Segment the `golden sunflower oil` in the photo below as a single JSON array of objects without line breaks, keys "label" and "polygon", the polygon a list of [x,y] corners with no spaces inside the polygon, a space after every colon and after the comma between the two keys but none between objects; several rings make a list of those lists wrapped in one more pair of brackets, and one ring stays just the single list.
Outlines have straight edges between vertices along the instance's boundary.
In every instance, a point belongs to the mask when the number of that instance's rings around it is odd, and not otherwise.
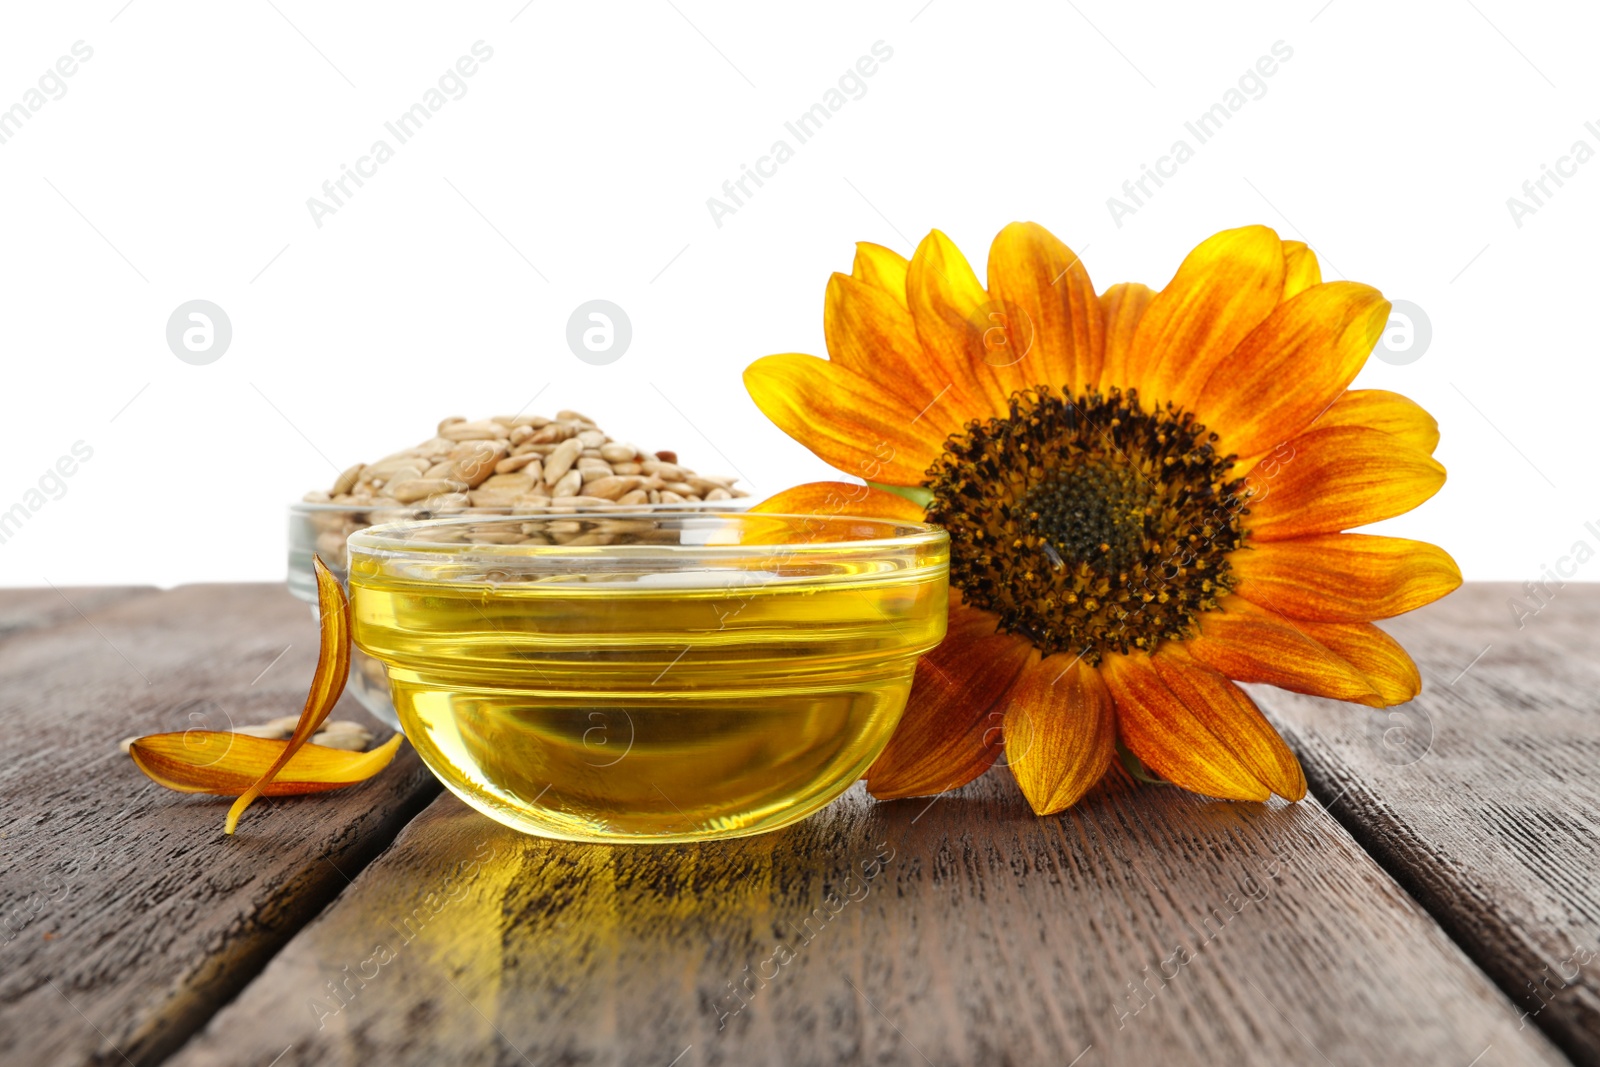
[{"label": "golden sunflower oil", "polygon": [[388,665],[392,697],[406,735],[445,785],[487,815],[527,832],[570,840],[664,842],[747,835],[787,825],[827,804],[861,775],[887,742],[904,709],[917,656],[940,642],[945,628],[947,544],[918,548],[915,566],[808,578],[722,570],[708,574],[635,575],[632,580],[461,581],[363,556],[354,538],[350,579],[355,640],[361,649]]}]

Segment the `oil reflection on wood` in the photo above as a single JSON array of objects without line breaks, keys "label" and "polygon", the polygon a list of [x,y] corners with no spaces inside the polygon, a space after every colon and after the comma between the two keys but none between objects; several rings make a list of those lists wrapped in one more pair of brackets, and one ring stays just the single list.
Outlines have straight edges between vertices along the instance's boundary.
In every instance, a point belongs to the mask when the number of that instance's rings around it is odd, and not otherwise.
[{"label": "oil reflection on wood", "polygon": [[[995,773],[943,799],[875,804],[858,788],[816,818],[767,836],[696,845],[632,848],[568,844],[518,836],[443,796],[173,1062],[269,1062],[313,1064],[426,1063],[773,1063],[1068,1062],[1092,1044],[1098,1064],[1181,1058],[1201,1062],[1411,1061],[1470,1060],[1491,1043],[1510,1061],[1558,1063],[1549,1047],[1408,899],[1314,803],[1296,807],[1220,804],[1116,781],[1063,818],[1037,819],[1005,776]],[[393,953],[331,1011],[313,1004],[382,944]]]}]

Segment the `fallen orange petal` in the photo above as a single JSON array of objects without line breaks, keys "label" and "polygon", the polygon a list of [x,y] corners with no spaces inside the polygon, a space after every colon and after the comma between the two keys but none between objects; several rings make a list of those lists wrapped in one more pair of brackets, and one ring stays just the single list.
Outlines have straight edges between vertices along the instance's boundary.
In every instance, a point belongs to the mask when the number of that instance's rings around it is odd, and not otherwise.
[{"label": "fallen orange petal", "polygon": [[341,584],[319,559],[314,556],[321,624],[319,656],[307,701],[290,739],[260,738],[241,733],[197,730],[149,735],[132,740],[127,749],[138,768],[156,783],[177,791],[237,796],[225,823],[225,833],[232,834],[243,811],[259,796],[297,795],[332,790],[360,782],[382,771],[392,760],[404,736],[398,733],[372,752],[357,752],[306,743],[325,721],[345,688],[351,664],[349,606]]},{"label": "fallen orange petal", "polygon": [[351,665],[349,607],[342,585],[318,557],[314,557],[320,615],[320,641],[318,662],[304,709],[295,730],[276,759],[261,774],[259,779],[239,796],[228,812],[224,832],[231,835],[244,811],[265,791],[293,756],[327,718],[346,686]]},{"label": "fallen orange petal", "polygon": [[297,749],[278,766],[291,741],[259,738],[228,732],[193,730],[140,737],[131,744],[129,752],[139,769],[160,785],[176,791],[238,797],[259,783],[270,771],[274,776],[260,791],[264,796],[288,796],[327,791],[358,783],[378,773],[391,762],[404,735],[397,733],[372,752],[352,752],[309,743]]}]

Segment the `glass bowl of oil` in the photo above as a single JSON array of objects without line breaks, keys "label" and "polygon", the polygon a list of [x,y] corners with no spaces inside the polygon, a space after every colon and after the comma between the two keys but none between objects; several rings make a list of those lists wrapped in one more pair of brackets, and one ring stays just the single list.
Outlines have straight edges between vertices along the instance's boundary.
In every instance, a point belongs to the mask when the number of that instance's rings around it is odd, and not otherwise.
[{"label": "glass bowl of oil", "polygon": [[948,538],[938,527],[870,518],[743,513],[638,514],[441,519],[370,527],[348,537],[354,643],[387,667],[393,702],[406,735],[438,777],[467,803],[505,825],[548,838],[605,843],[666,843],[744,836],[787,826],[828,804],[860,776],[883,749],[903,713],[917,658],[941,642],[947,616]]}]

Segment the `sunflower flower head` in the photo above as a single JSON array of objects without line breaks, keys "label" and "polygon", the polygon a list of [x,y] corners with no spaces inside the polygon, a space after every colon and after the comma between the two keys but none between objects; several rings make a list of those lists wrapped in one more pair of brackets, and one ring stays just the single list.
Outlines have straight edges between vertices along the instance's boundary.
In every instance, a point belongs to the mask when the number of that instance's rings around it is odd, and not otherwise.
[{"label": "sunflower flower head", "polygon": [[758,510],[865,514],[935,521],[951,533],[951,604],[948,637],[921,662],[902,724],[866,777],[880,799],[937,793],[981,775],[1001,752],[1034,810],[1043,815],[1069,807],[1106,774],[1120,746],[1165,780],[1201,794],[1240,800],[1301,799],[1307,786],[1297,760],[1237,682],[1256,682],[1377,707],[1409,701],[1422,687],[1414,662],[1374,621],[1432,602],[1461,583],[1456,563],[1435,545],[1345,531],[1413,509],[1443,485],[1435,420],[1394,392],[1348,389],[1386,325],[1390,306],[1373,287],[1322,280],[1314,252],[1259,225],[1220,232],[1194,249],[1162,291],[1127,282],[1097,293],[1079,257],[1037,224],[1011,224],[992,243],[985,286],[945,235],[931,232],[909,261],[878,245],[860,244],[852,273],[832,276],[824,310],[829,359],[791,353],[761,358],[744,373],[753,400],[777,425],[833,466],[870,484],[809,483],[765,500]]}]

